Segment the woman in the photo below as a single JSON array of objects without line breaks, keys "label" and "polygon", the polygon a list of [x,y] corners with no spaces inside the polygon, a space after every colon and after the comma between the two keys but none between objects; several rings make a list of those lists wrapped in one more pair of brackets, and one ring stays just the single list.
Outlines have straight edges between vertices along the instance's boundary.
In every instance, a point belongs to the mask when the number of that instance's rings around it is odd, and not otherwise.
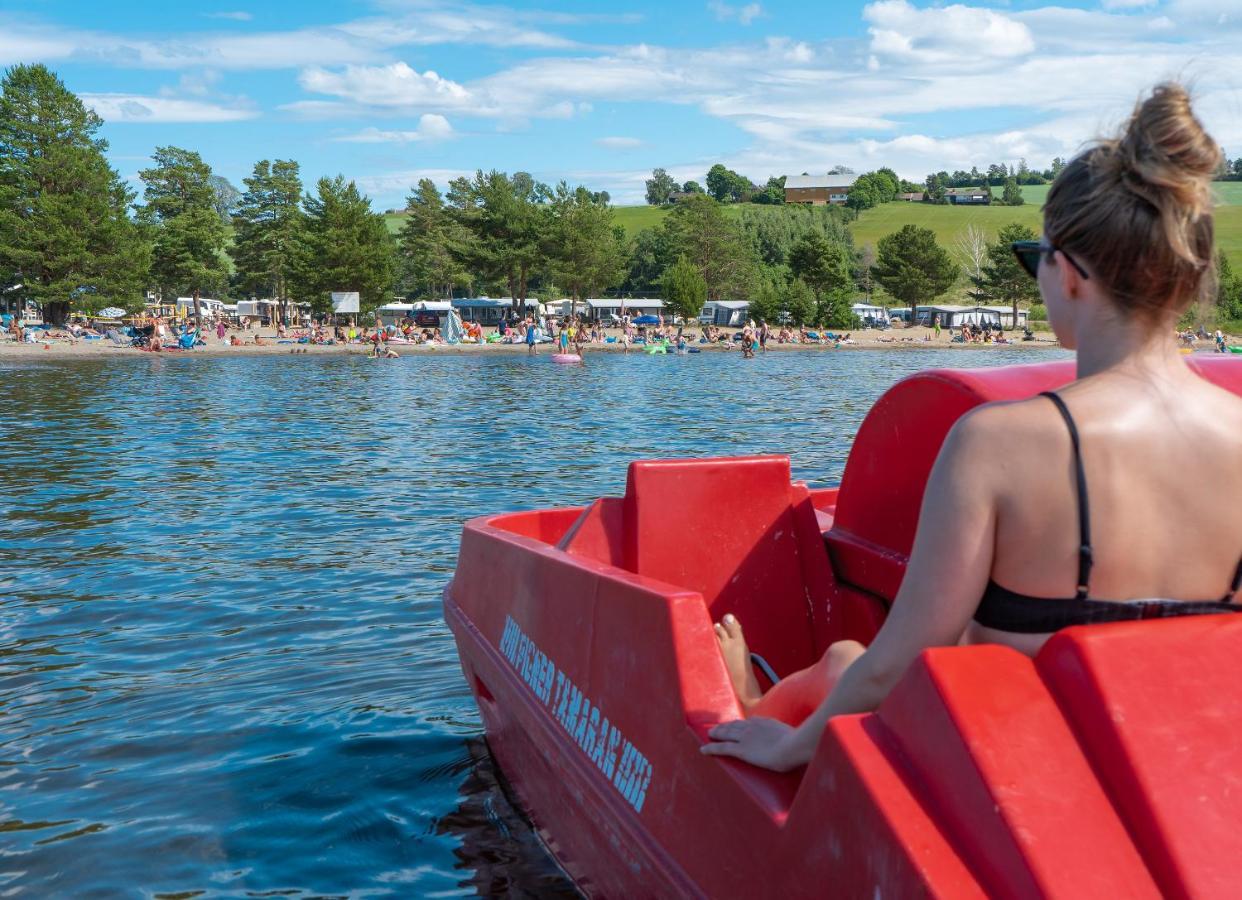
[{"label": "woman", "polygon": [[[1212,178],[1222,154],[1194,116],[1187,93],[1178,85],[1162,85],[1135,110],[1123,135],[1082,153],[1058,177],[1045,200],[1043,241],[1015,244],[1020,263],[1037,279],[1050,322],[1063,346],[1077,350],[1077,380],[1053,394],[981,407],[962,418],[950,432],[930,476],[906,576],[886,621],[868,649],[852,641],[833,644],[818,663],[761,694],[750,666],[740,625],[729,615],[715,628],[746,718],[716,726],[703,750],[784,772],[809,762],[828,718],[876,709],[922,649],[966,642],[1004,644],[1033,656],[1054,631],[1073,624],[1234,610],[1242,575],[1242,399],[1198,377],[1186,367],[1170,334],[1181,312],[1213,288]],[[794,719],[793,696],[811,687],[824,698],[797,727],[772,717]]]}]

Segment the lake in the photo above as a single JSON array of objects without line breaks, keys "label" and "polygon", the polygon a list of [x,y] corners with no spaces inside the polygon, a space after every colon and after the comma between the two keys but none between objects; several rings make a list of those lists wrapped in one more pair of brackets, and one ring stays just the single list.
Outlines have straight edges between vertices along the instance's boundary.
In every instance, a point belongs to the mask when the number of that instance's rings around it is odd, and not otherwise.
[{"label": "lake", "polygon": [[558,367],[544,357],[469,355],[374,361],[361,356],[203,358],[139,356],[61,362],[0,361],[0,833],[0,891],[22,895],[240,896],[573,894],[499,786],[440,606],[464,518],[498,510],[576,504],[623,491],[626,463],[634,458],[788,452],[796,477],[820,486],[838,483],[853,434],[872,402],[898,378],[922,368],[1040,361],[1068,355],[998,347],[984,352],[940,350],[775,352],[746,363],[735,354],[590,356],[586,367]]}]

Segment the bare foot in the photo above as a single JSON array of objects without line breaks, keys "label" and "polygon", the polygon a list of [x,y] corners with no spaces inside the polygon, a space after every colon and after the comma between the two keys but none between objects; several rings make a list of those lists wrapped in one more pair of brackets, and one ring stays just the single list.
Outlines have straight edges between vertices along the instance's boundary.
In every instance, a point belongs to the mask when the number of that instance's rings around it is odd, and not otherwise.
[{"label": "bare foot", "polygon": [[749,652],[740,623],[733,615],[727,614],[714,628],[728,672],[741,705],[746,712],[762,698],[762,691],[753,670]]}]

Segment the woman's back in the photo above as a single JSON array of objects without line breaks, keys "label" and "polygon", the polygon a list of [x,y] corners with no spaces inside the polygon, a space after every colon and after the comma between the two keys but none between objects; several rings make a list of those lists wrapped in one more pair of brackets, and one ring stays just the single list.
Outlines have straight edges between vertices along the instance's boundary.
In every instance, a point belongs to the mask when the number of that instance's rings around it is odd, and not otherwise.
[{"label": "woman's back", "polygon": [[[1242,555],[1242,410],[1242,399],[1197,377],[1174,356],[1162,373],[1115,369],[1074,383],[1059,392],[1078,429],[1090,522],[1091,567],[1088,588],[1091,599],[1121,601],[1156,599],[1200,601],[1221,599],[1232,584]],[[1033,598],[1070,598],[1076,594],[1080,554],[1079,500],[1070,432],[1052,401],[1044,397],[982,410],[976,425],[988,432],[989,459],[979,461],[995,497],[996,520],[991,581],[1004,589]],[[998,631],[975,623],[967,636],[972,640],[1000,641],[1030,652],[1044,638]]]}]

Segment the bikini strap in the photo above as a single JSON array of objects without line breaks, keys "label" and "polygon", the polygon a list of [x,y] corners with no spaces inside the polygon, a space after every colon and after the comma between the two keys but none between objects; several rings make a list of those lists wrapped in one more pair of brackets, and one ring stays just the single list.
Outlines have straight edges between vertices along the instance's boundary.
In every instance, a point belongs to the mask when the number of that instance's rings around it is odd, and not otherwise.
[{"label": "bikini strap", "polygon": [[1050,390],[1040,394],[1053,402],[1064,420],[1071,439],[1076,473],[1080,538],[1078,574],[1075,600],[1087,600],[1090,573],[1093,566],[1093,558],[1090,534],[1088,494],[1085,473],[1081,458],[1079,435],[1076,425],[1066,405],[1060,396]]},{"label": "bikini strap", "polygon": [[1221,602],[1227,603],[1232,602],[1232,599],[1242,587],[1242,559],[1240,559],[1236,572],[1231,585],[1228,591],[1223,598]]}]

